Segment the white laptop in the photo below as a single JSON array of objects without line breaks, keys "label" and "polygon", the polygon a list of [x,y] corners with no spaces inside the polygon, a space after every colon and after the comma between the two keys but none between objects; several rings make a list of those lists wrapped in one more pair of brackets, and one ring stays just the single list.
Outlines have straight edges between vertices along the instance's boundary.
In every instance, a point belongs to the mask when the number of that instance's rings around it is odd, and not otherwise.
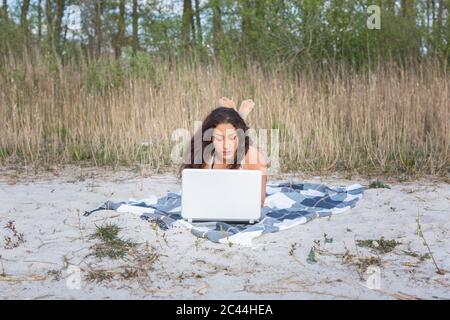
[{"label": "white laptop", "polygon": [[261,198],[262,174],[260,170],[239,170],[217,169],[184,169],[182,173],[182,195],[181,216],[190,222],[195,221],[214,221],[247,222],[253,223],[261,218]]}]

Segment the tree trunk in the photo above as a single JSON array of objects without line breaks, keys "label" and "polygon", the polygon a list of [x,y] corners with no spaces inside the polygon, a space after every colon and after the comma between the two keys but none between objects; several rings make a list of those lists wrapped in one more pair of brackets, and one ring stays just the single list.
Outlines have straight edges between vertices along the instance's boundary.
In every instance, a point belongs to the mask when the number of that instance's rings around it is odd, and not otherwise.
[{"label": "tree trunk", "polygon": [[182,39],[184,47],[187,51],[191,49],[191,29],[193,26],[193,18],[192,5],[191,0],[184,0],[183,5],[182,27],[181,34]]},{"label": "tree trunk", "polygon": [[446,24],[447,30],[446,35],[447,33],[447,42],[446,40],[447,46],[447,58],[450,63],[450,17],[450,0],[445,0],[445,4],[447,12],[447,20]]},{"label": "tree trunk", "polygon": [[252,23],[252,6],[250,0],[243,0],[242,3],[241,23],[242,27],[242,49],[243,47],[245,53],[248,53],[250,48],[251,43]]},{"label": "tree trunk", "polygon": [[222,37],[223,33],[222,26],[222,12],[220,0],[211,0],[211,4],[213,12],[212,24],[213,40],[213,48],[215,56],[218,57],[221,48],[222,42]]},{"label": "tree trunk", "polygon": [[443,11],[444,5],[443,0],[441,0],[440,2],[439,0],[439,5],[437,19],[437,26],[440,34],[442,32],[443,28],[442,22],[443,20],[443,15],[444,9]]},{"label": "tree trunk", "polygon": [[38,39],[40,41],[42,37],[42,0],[39,0],[37,10],[38,10],[37,15]]},{"label": "tree trunk", "polygon": [[51,0],[46,0],[45,3],[46,26],[47,28],[47,35],[49,47],[53,49],[54,42],[53,39],[53,15],[52,4]]},{"label": "tree trunk", "polygon": [[66,46],[67,36],[68,29],[68,25],[67,24],[64,26],[64,30],[62,38],[62,47],[65,47]]},{"label": "tree trunk", "polygon": [[265,7],[266,5],[264,0],[257,0],[255,4],[255,15],[257,19],[264,19],[265,13]]},{"label": "tree trunk", "polygon": [[389,0],[387,1],[387,5],[388,9],[393,13],[391,14],[395,14],[395,1],[397,0]]},{"label": "tree trunk", "polygon": [[31,0],[24,0],[22,3],[21,9],[20,20],[20,26],[23,30],[27,30],[28,29],[27,22],[27,17],[29,9],[30,1]]},{"label": "tree trunk", "polygon": [[2,15],[5,20],[8,20],[8,4],[7,0],[3,0],[2,11]]},{"label": "tree trunk", "polygon": [[54,28],[54,35],[53,37],[55,46],[58,53],[61,53],[61,46],[62,26],[62,19],[64,15],[65,7],[65,0],[57,0],[56,3],[56,18]]},{"label": "tree trunk", "polygon": [[281,15],[282,17],[285,12],[286,8],[285,0],[279,0],[276,2],[275,11],[276,15]]},{"label": "tree trunk", "polygon": [[137,52],[139,47],[138,28],[138,4],[137,0],[133,0],[132,9],[132,30],[133,38],[132,42],[133,52],[135,55]]},{"label": "tree trunk", "polygon": [[[407,28],[409,29],[409,33],[411,37],[409,41],[410,49],[405,48],[411,53],[413,57],[420,57],[420,47],[421,43],[420,36],[418,30],[416,21],[417,15],[417,9],[415,5],[415,0],[401,0],[401,14],[407,23]],[[434,18],[434,12],[433,15]]]},{"label": "tree trunk", "polygon": [[434,39],[435,43],[435,47],[439,53],[440,54],[444,51],[445,53],[445,31],[443,22],[444,14],[444,8],[445,6],[444,1],[446,0],[440,0],[438,6],[437,18],[433,25],[433,29],[434,29],[436,35]]},{"label": "tree trunk", "polygon": [[[411,21],[413,20],[415,24],[416,13],[414,5],[414,0],[401,0],[401,11],[403,16],[407,18]],[[434,8],[434,0],[432,0],[433,4],[433,10]],[[434,13],[433,11],[433,15],[434,17]]]},{"label": "tree trunk", "polygon": [[435,0],[431,0],[432,4],[432,21],[434,25],[436,18],[436,2]]},{"label": "tree trunk", "polygon": [[195,13],[196,23],[197,35],[197,39],[198,47],[201,48],[203,44],[203,40],[201,24],[200,13],[200,7],[199,0],[195,0]]},{"label": "tree trunk", "polygon": [[120,57],[122,53],[122,47],[124,43],[125,29],[125,0],[120,0],[119,5],[118,29],[118,31],[115,42],[115,55],[116,59],[120,58]]},{"label": "tree trunk", "polygon": [[101,21],[103,12],[103,4],[101,0],[96,0],[95,5],[94,23],[95,37],[95,54],[98,58],[101,54],[101,50],[103,38],[102,31],[102,25]]}]

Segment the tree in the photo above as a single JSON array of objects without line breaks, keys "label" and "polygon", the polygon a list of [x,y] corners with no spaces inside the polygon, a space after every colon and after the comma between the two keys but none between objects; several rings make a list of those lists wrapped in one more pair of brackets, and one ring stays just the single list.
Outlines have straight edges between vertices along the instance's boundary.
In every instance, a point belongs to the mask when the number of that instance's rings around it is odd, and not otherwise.
[{"label": "tree", "polygon": [[24,0],[22,3],[21,9],[20,20],[20,27],[24,30],[26,31],[28,28],[27,21],[27,17],[29,10],[30,4],[30,0]]},{"label": "tree", "polygon": [[115,55],[116,59],[120,58],[120,57],[122,53],[122,46],[124,45],[125,39],[125,0],[120,0],[119,3],[119,13],[117,27],[117,34],[114,43],[114,47]]},{"label": "tree", "polygon": [[192,32],[194,28],[193,17],[192,4],[191,0],[184,0],[183,3],[182,27],[181,32],[181,36],[183,45],[185,50],[190,51],[192,48],[192,40],[191,31],[193,36],[195,34]]},{"label": "tree", "polygon": [[95,11],[93,25],[94,23],[95,37],[95,54],[98,58],[100,56],[101,52],[103,38],[102,29],[102,25],[101,21],[103,13],[103,4],[101,0],[95,0]]},{"label": "tree", "polygon": [[241,27],[242,39],[242,43],[245,48],[244,52],[250,47],[251,41],[252,17],[251,19],[252,11],[251,0],[243,0],[242,2],[241,15]]},{"label": "tree", "polygon": [[8,4],[7,0],[3,0],[2,9],[2,15],[5,20],[8,20]]},{"label": "tree", "polygon": [[38,39],[41,40],[42,36],[42,0],[38,0],[37,9],[37,19],[38,35]]},{"label": "tree", "polygon": [[214,54],[217,58],[219,55],[220,50],[223,39],[222,18],[222,15],[221,0],[210,0],[210,8],[211,6],[213,12],[212,21],[212,34],[213,38],[212,38]]},{"label": "tree", "polygon": [[53,19],[53,14],[52,1],[50,0],[46,0],[45,5],[46,24],[47,32],[47,41],[49,46],[53,51],[54,46]]},{"label": "tree", "polygon": [[446,10],[447,21],[446,24],[446,53],[449,64],[450,64],[450,0],[445,0],[444,3]]},{"label": "tree", "polygon": [[132,7],[132,43],[133,53],[136,54],[139,47],[138,28],[138,18],[139,20],[138,13],[138,2],[137,0],[133,0]]},{"label": "tree", "polygon": [[439,55],[443,52],[445,55],[446,48],[444,47],[445,41],[445,26],[443,25],[445,4],[443,0],[438,1],[433,1],[432,4],[433,15],[432,30],[432,41],[431,45],[433,49],[433,52]]},{"label": "tree", "polygon": [[62,46],[61,35],[62,37],[62,20],[64,15],[65,9],[65,0],[56,0],[56,18],[54,22],[54,36],[53,36],[55,48],[58,54],[61,54]]},{"label": "tree", "polygon": [[[120,58],[124,47],[129,45],[135,55],[140,49],[154,55],[175,58],[192,53],[214,56],[217,61],[232,65],[253,61],[266,65],[276,63],[293,68],[301,68],[308,65],[345,62],[358,68],[376,62],[391,59],[401,62],[412,59],[421,59],[434,54],[442,59],[450,59],[450,0],[235,0],[186,0],[180,1],[140,0],[23,0],[19,1],[3,0],[0,4],[0,52],[19,51],[25,40],[38,39],[37,43],[47,47],[54,55],[71,54],[69,49],[80,46],[88,57],[97,57],[106,52],[113,52],[116,58]],[[73,5],[81,11],[80,32],[75,38],[67,37],[71,34],[65,22],[68,17],[66,10]],[[380,30],[366,28],[368,14],[367,9],[372,3],[381,6],[382,26]],[[183,5],[181,14],[175,11],[178,3]],[[31,31],[36,33],[36,37],[31,37]]]},{"label": "tree", "polygon": [[401,57],[406,57],[410,56],[414,58],[420,56],[421,37],[420,32],[417,25],[417,7],[416,0],[401,0],[401,6],[400,10],[401,14],[402,22],[404,24],[405,32],[405,42],[403,46],[399,52]]},{"label": "tree", "polygon": [[195,12],[197,35],[197,43],[199,48],[202,48],[203,43],[203,39],[201,23],[200,14],[200,7],[199,0],[195,0]]}]

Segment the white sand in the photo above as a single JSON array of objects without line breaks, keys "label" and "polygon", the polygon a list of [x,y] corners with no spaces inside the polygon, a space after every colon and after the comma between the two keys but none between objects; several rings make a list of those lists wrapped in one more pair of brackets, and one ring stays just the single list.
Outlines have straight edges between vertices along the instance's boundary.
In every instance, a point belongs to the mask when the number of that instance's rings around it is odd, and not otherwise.
[{"label": "white sand", "polygon": [[[402,299],[410,298],[450,299],[450,215],[450,185],[444,182],[433,182],[429,179],[406,183],[387,182],[392,189],[369,189],[354,209],[330,218],[324,218],[281,232],[263,235],[255,240],[252,248],[216,244],[193,236],[188,230],[174,229],[166,231],[152,229],[151,225],[137,216],[109,211],[97,212],[87,218],[82,216],[83,210],[93,208],[106,200],[125,200],[129,198],[145,198],[152,194],[162,196],[168,191],[179,191],[180,184],[173,174],[137,175],[130,171],[108,172],[104,170],[67,168],[57,175],[47,174],[19,174],[3,171],[0,181],[0,299],[153,299],[157,298],[220,299]],[[139,242],[139,251],[147,240],[161,256],[147,274],[127,280],[106,280],[100,283],[88,282],[86,276],[89,270],[102,268],[114,272],[123,271],[122,265],[133,263],[129,261],[99,261],[94,257],[87,257],[96,241],[89,238],[98,225],[106,222],[115,223],[122,227],[121,236]],[[356,246],[356,239],[378,239],[382,236],[402,242],[393,251],[385,254],[378,254],[373,250]],[[359,270],[354,262],[372,256],[380,259],[380,289],[367,288],[367,279],[377,279],[377,268],[374,275]],[[359,183],[368,186],[369,180],[355,178],[349,180],[333,177],[305,177],[299,174],[281,177],[286,180],[315,182],[320,181],[336,185]],[[429,252],[417,232],[418,211],[424,235],[439,268],[447,272],[443,275],[438,274],[431,259],[423,260],[405,254],[403,250],[423,255]],[[15,221],[17,231],[24,234],[25,242],[12,249],[6,249],[6,237],[13,233],[3,227],[11,220]],[[305,262],[315,239],[320,241],[320,252],[316,252],[316,263]],[[77,278],[77,273],[71,275],[74,266],[80,267],[80,286],[68,280]],[[341,257],[347,251],[354,256],[352,262],[346,263]],[[332,243],[324,243],[324,234],[333,239]]]}]

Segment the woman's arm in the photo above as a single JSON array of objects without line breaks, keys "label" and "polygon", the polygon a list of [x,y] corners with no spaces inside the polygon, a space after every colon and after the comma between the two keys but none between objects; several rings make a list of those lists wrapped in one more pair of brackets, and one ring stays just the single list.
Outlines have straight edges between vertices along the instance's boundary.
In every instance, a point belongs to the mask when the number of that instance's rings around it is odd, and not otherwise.
[{"label": "woman's arm", "polygon": [[252,146],[250,146],[249,150],[246,157],[244,164],[244,169],[251,170],[260,170],[262,174],[262,178],[261,199],[261,207],[264,207],[265,197],[266,193],[267,173],[267,162],[265,158],[257,149]]},{"label": "woman's arm", "polygon": [[267,168],[264,169],[265,173],[263,171],[262,178],[262,183],[261,200],[261,207],[264,207],[266,191],[267,175]]}]

